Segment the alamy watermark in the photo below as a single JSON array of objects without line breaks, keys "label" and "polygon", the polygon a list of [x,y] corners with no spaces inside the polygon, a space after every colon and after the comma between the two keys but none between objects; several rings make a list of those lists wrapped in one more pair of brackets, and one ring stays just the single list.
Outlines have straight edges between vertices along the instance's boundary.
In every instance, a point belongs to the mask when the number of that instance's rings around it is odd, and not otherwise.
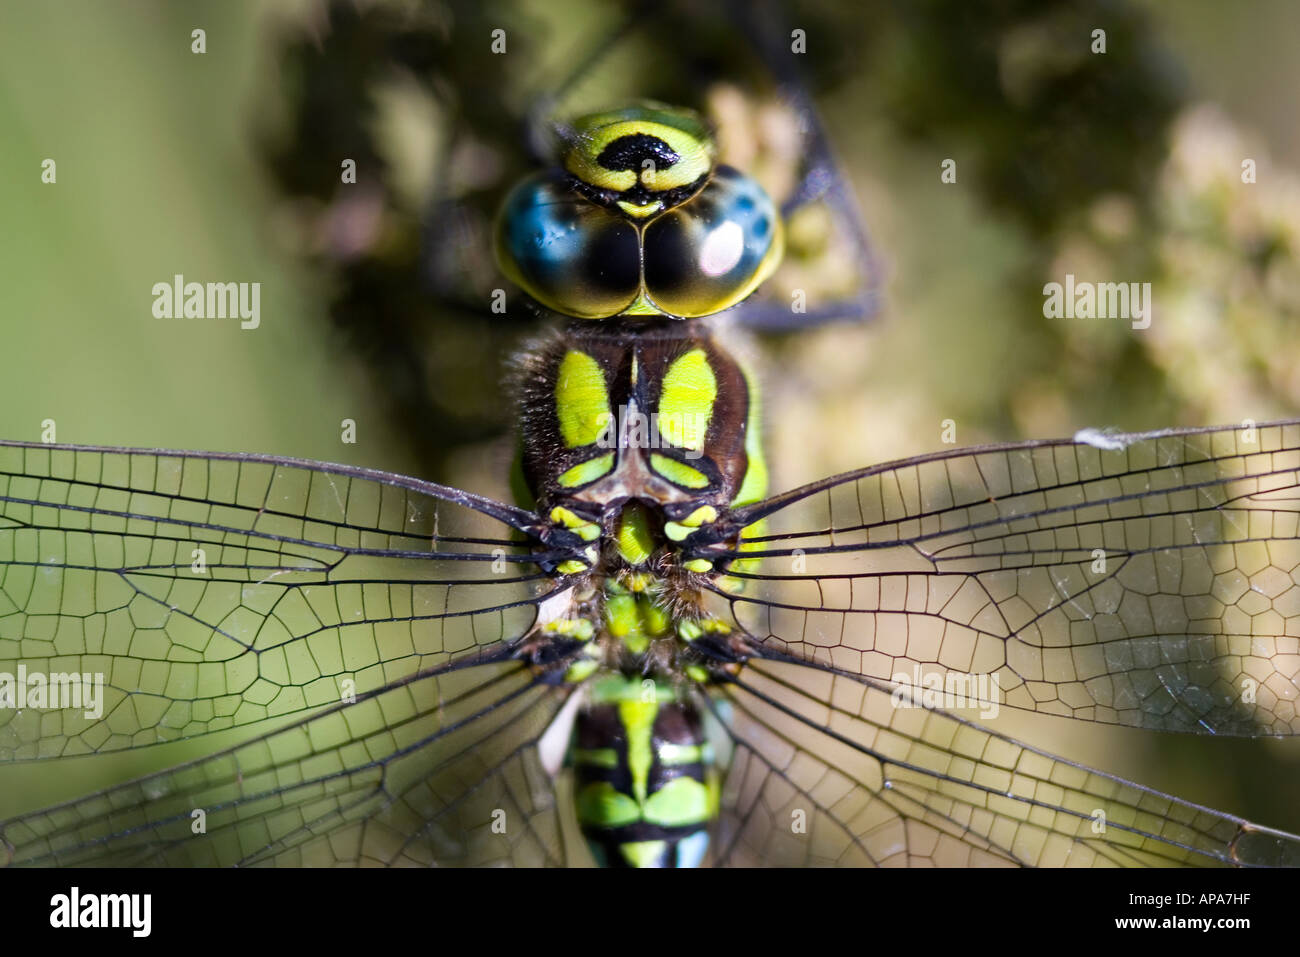
[{"label": "alamy watermark", "polygon": [[1000,680],[997,674],[983,673],[973,674],[950,671],[941,673],[933,671],[923,674],[919,664],[914,666],[912,675],[899,672],[890,677],[895,686],[891,696],[891,704],[896,708],[920,708],[949,710],[978,709],[982,718],[994,718],[999,714],[1001,697]]},{"label": "alamy watermark", "polygon": [[81,709],[88,720],[98,720],[103,714],[103,697],[104,675],[99,673],[53,672],[28,671],[25,665],[20,664],[16,673],[0,672],[0,709]]},{"label": "alamy watermark", "polygon": [[1049,282],[1042,288],[1045,298],[1043,313],[1046,318],[1098,318],[1102,319],[1115,318],[1131,320],[1132,329],[1143,330],[1150,326],[1152,317],[1152,295],[1150,282],[1095,283],[1086,281],[1076,282],[1073,274],[1066,274],[1065,283]]},{"label": "alamy watermark", "polygon": [[176,274],[171,282],[159,282],[152,285],[151,293],[154,297],[152,313],[156,318],[186,318],[209,319],[240,318],[240,329],[256,329],[260,324],[260,282],[185,282],[183,274]]},{"label": "alamy watermark", "polygon": [[597,417],[597,426],[602,430],[595,444],[604,449],[655,449],[666,448],[683,450],[685,459],[697,459],[703,456],[705,436],[710,418],[708,414],[686,413],[642,413],[634,404],[620,406],[617,415],[604,411]]},{"label": "alamy watermark", "polygon": [[50,898],[51,911],[49,919],[50,927],[58,929],[129,929],[136,938],[150,937],[152,895],[147,893],[101,893],[83,892],[80,887],[73,885],[68,894],[56,894]]}]

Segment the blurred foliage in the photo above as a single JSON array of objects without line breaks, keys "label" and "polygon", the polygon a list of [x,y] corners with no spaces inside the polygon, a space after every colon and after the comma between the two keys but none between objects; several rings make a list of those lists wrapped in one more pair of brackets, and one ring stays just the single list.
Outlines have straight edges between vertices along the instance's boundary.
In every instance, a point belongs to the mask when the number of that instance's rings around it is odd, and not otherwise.
[{"label": "blurred foliage", "polygon": [[[315,7],[303,21],[284,28],[277,60],[288,101],[262,118],[264,155],[280,192],[289,200],[277,214],[290,247],[315,264],[330,293],[329,313],[351,348],[371,365],[376,388],[387,397],[425,463],[436,468],[438,451],[495,427],[497,400],[480,385],[497,377],[492,345],[498,344],[497,325],[471,310],[450,309],[433,294],[436,272],[423,256],[434,175],[440,192],[459,153],[474,139],[473,118],[511,116],[501,83],[462,83],[475,70],[478,47],[461,42],[462,30],[486,37],[493,25],[515,23],[514,14],[499,3],[463,4],[454,14],[443,5],[360,5],[344,2]],[[402,125],[423,124],[442,139],[427,144],[422,156],[404,158],[430,178],[425,190],[402,190],[403,158],[386,149]],[[356,161],[357,187],[341,184],[341,162]],[[482,245],[483,230],[466,220],[467,239]],[[473,182],[464,201],[480,201]]]},{"label": "blurred foliage", "polygon": [[[1271,162],[1261,143],[1251,141],[1221,110],[1201,105],[1182,114],[1174,127],[1171,148],[1152,192],[1154,265],[1151,272],[1162,313],[1140,340],[1150,361],[1164,372],[1169,387],[1194,421],[1230,421],[1238,409],[1254,409],[1256,421],[1294,413],[1300,406],[1300,365],[1296,361],[1297,322],[1300,318],[1300,176]],[[1107,209],[1096,209],[1091,230],[1071,238],[1058,257],[1090,261],[1097,275],[1115,275],[1128,270],[1124,229],[1129,217],[1121,210],[1119,224],[1107,224]],[[1094,363],[1104,361],[1107,351],[1080,342],[1071,351],[1090,355]],[[1268,187],[1243,180],[1243,163],[1249,160]]]},{"label": "blurred foliage", "polygon": [[[1165,149],[1165,133],[1183,96],[1183,77],[1143,13],[1133,5],[1113,0],[1002,0],[984,4],[898,3],[889,37],[878,42],[882,82],[892,117],[902,134],[942,141],[945,149],[972,153],[961,175],[971,175],[987,202],[1013,216],[1037,238],[1047,238],[1067,228],[1097,197],[1118,192],[1135,198],[1143,208]],[[1105,53],[1093,53],[1093,30],[1104,29]]]}]

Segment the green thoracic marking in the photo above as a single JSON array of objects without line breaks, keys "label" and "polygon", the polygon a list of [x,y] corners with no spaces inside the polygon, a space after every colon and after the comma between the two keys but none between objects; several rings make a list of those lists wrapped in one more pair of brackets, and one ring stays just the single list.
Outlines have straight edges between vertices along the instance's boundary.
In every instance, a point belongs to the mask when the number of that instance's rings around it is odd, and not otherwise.
[{"label": "green thoracic marking", "polygon": [[689,515],[682,519],[681,524],[687,527],[695,528],[701,526],[702,524],[714,522],[717,518],[717,509],[710,505],[703,505],[692,511]]},{"label": "green thoracic marking", "polygon": [[586,619],[572,618],[570,619],[558,619],[549,623],[544,626],[544,631],[549,634],[576,638],[582,642],[590,641],[594,634],[594,626],[592,622]]},{"label": "green thoracic marking", "polygon": [[655,601],[647,597],[640,597],[640,613],[646,633],[653,637],[658,637],[668,633],[671,625],[671,617],[667,609]]},{"label": "green thoracic marking", "polygon": [[749,402],[745,442],[747,465],[744,479],[731,504],[735,506],[750,504],[758,501],[766,494],[768,483],[768,474],[762,440],[761,400],[757,384],[747,370],[742,367],[748,392]]},{"label": "green thoracic marking", "polygon": [[666,521],[664,525],[665,537],[674,542],[680,542],[696,531],[701,525],[715,521],[717,517],[717,511],[713,506],[705,505],[696,509],[680,522]]},{"label": "green thoracic marking", "polygon": [[649,527],[649,518],[644,508],[639,505],[633,504],[624,508],[620,516],[616,533],[616,539],[620,555],[629,565],[636,566],[644,564],[651,555],[654,547],[654,538]]},{"label": "green thoracic marking", "polygon": [[668,633],[671,623],[669,613],[646,595],[629,594],[610,584],[607,588],[604,613],[607,628],[611,636],[619,640],[633,653],[640,654],[648,648],[650,640]]},{"label": "green thoracic marking", "polygon": [[591,676],[600,666],[599,660],[589,657],[581,657],[574,661],[565,671],[564,681],[575,684],[581,683]]},{"label": "green thoracic marking", "polygon": [[606,429],[611,417],[609,396],[603,372],[598,362],[587,354],[571,349],[564,356],[559,367],[555,388],[556,408],[562,439],[569,448],[593,445]]},{"label": "green thoracic marking", "polygon": [[614,452],[609,452],[581,463],[565,471],[558,476],[557,481],[560,486],[566,488],[574,488],[583,486],[602,477],[610,472],[614,464]]},{"label": "green thoracic marking", "polygon": [[676,621],[676,627],[677,635],[683,642],[690,643],[697,640],[705,634],[729,635],[733,632],[731,626],[716,618],[702,618],[697,620],[683,619]]},{"label": "green thoracic marking", "polygon": [[658,411],[659,430],[664,439],[676,447],[697,451],[703,450],[708,427],[718,393],[717,380],[704,349],[695,348],[673,361],[663,376]]},{"label": "green thoracic marking", "polygon": [[606,597],[604,613],[611,636],[621,641],[635,654],[644,651],[648,644],[638,612],[638,604],[635,596],[624,594],[614,594]]},{"label": "green thoracic marking", "polygon": [[561,524],[566,528],[576,533],[583,541],[592,542],[598,538],[601,530],[599,525],[578,515],[569,509],[562,506],[553,507],[550,513],[551,520]]},{"label": "green thoracic marking", "polygon": [[652,453],[650,457],[651,468],[661,476],[677,485],[687,488],[696,489],[706,488],[710,483],[707,476],[697,470],[678,461],[657,453]]}]

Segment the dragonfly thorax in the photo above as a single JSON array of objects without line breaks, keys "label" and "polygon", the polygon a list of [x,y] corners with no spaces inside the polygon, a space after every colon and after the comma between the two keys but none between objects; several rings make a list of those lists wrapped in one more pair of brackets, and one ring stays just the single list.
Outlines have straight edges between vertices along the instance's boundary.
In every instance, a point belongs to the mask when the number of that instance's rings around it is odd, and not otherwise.
[{"label": "dragonfly thorax", "polygon": [[629,499],[660,508],[669,520],[678,520],[706,505],[718,509],[756,499],[765,483],[766,473],[759,443],[756,401],[745,368],[710,338],[675,325],[599,330],[575,324],[531,345],[517,362],[522,472],[531,495],[544,510],[560,506],[579,512],[613,517]]}]

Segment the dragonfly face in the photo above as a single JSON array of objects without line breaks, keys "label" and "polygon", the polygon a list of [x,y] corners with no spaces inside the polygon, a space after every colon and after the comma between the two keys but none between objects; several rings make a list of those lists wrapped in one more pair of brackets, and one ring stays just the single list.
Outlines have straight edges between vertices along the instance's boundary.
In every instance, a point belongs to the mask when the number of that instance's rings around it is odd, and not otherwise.
[{"label": "dragonfly face", "polygon": [[692,318],[712,315],[742,302],[770,275],[780,260],[783,247],[782,221],[774,205],[758,183],[731,167],[713,167],[714,148],[701,120],[688,112],[647,105],[583,118],[574,125],[561,170],[545,171],[518,184],[507,198],[497,226],[497,255],[505,273],[539,303],[561,314],[589,320],[625,316]]}]

